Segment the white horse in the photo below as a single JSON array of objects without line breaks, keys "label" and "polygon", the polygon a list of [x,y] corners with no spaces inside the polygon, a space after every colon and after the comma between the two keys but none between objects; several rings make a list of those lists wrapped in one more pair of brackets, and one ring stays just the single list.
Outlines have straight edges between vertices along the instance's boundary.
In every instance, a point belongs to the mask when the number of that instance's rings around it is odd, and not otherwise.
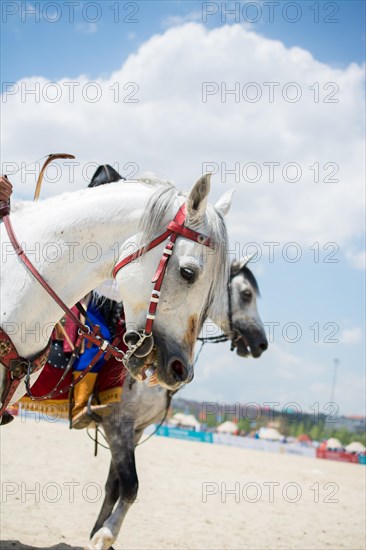
[{"label": "white horse", "polygon": [[[106,280],[110,279],[115,265],[142,244],[146,245],[157,235],[162,233],[184,202],[187,210],[186,226],[205,234],[213,245],[214,251],[179,235],[164,279],[153,335],[158,353],[158,380],[164,387],[175,389],[192,378],[194,345],[208,307],[218,311],[222,310],[226,299],[226,284],[229,272],[227,256],[227,234],[223,217],[230,209],[231,193],[225,193],[214,208],[207,201],[211,179],[207,175],[200,178],[186,197],[167,182],[144,179],[67,193],[22,207],[11,215],[14,229],[20,243],[39,272],[69,307]],[[54,325],[63,316],[63,311],[25,268],[14,251],[2,223],[1,230],[1,326],[11,339],[20,356],[31,359],[45,348]],[[119,271],[116,276],[116,283],[124,304],[128,327],[142,333],[153,286],[151,282],[163,253],[164,242]],[[128,368],[135,379],[140,377],[147,358],[132,357]],[[23,382],[14,395],[12,401],[17,401],[25,392]],[[6,370],[1,366],[0,396],[4,387]],[[32,385],[38,376],[38,372],[32,375]]]}]

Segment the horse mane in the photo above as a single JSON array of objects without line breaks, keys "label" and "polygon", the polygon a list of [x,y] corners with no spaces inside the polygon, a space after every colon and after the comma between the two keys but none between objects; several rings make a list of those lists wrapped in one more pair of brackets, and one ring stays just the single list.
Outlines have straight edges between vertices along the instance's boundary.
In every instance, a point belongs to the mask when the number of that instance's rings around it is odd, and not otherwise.
[{"label": "horse mane", "polygon": [[258,284],[256,279],[254,275],[250,269],[246,266],[244,266],[241,271],[246,279],[247,279],[253,288],[257,296],[260,297],[260,292]]},{"label": "horse mane", "polygon": [[166,186],[171,187],[175,187],[174,183],[172,181],[159,178],[157,175],[152,172],[146,171],[145,171],[138,173],[136,181],[139,183],[141,183],[151,187],[162,187]]},{"label": "horse mane", "polygon": [[[230,268],[227,254],[228,246],[228,239],[226,227],[223,217],[212,205],[208,204],[206,211],[206,216],[209,229],[209,235],[214,247],[214,252],[208,251],[213,259],[213,264],[211,273],[212,277],[212,283],[210,289],[206,306],[206,311],[209,307],[214,314],[220,314],[226,306],[227,284]],[[180,204],[179,198],[185,194],[177,190],[172,182],[159,180],[155,177],[151,180],[150,178],[139,180],[143,183],[147,183],[157,187],[157,189],[150,198],[146,206],[143,218],[140,225],[140,239],[141,247],[152,241],[158,234],[163,232],[166,228],[164,224],[168,212],[172,209],[178,211]],[[203,316],[208,312],[204,311]]]}]

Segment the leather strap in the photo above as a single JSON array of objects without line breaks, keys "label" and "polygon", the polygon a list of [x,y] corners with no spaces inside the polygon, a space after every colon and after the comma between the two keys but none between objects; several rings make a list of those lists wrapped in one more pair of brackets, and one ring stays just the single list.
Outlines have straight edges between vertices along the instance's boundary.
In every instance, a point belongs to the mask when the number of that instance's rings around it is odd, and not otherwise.
[{"label": "leather strap", "polygon": [[20,357],[11,339],[4,330],[0,326],[0,362],[7,370],[7,383],[2,398],[2,405],[0,409],[0,418],[1,418],[11,400],[21,381],[27,374],[33,374],[42,368],[46,363],[49,353],[51,342],[48,343],[45,349],[40,352],[36,357],[31,360]]},{"label": "leather strap", "polygon": [[171,221],[168,225],[168,230],[172,231],[172,232],[191,240],[209,247],[211,247],[210,239],[206,236],[189,228],[179,224],[175,221]]}]

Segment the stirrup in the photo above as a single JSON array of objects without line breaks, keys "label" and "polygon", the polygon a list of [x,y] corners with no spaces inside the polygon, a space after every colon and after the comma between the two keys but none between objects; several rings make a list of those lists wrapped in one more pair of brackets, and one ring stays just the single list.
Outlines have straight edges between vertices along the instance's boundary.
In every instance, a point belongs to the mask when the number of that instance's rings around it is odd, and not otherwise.
[{"label": "stirrup", "polygon": [[71,420],[71,429],[82,429],[89,426],[93,422],[98,424],[103,422],[103,419],[111,413],[111,407],[107,404],[100,404],[100,403],[93,405],[92,401],[95,397],[93,393],[89,396],[87,403]]},{"label": "stirrup", "polygon": [[[71,421],[71,429],[82,429],[89,426],[92,422],[101,423],[104,417],[109,415],[110,411],[108,405],[92,405],[91,410],[86,406],[73,417]],[[93,411],[92,408],[96,410]]]}]

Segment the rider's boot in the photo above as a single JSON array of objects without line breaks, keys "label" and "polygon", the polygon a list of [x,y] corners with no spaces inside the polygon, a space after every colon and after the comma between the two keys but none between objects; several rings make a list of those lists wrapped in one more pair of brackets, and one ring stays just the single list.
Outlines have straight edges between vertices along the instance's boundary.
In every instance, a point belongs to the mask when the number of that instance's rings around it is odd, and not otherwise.
[{"label": "rider's boot", "polygon": [[[81,429],[87,427],[91,422],[95,421],[95,417],[89,413],[91,412],[100,417],[104,417],[110,414],[110,407],[107,405],[93,405],[87,406],[89,396],[91,395],[95,385],[97,377],[97,373],[93,373],[89,372],[74,386],[74,406],[72,410],[72,416],[71,427],[75,429]],[[74,381],[80,374],[80,372],[76,371],[72,374],[74,375]]]}]

